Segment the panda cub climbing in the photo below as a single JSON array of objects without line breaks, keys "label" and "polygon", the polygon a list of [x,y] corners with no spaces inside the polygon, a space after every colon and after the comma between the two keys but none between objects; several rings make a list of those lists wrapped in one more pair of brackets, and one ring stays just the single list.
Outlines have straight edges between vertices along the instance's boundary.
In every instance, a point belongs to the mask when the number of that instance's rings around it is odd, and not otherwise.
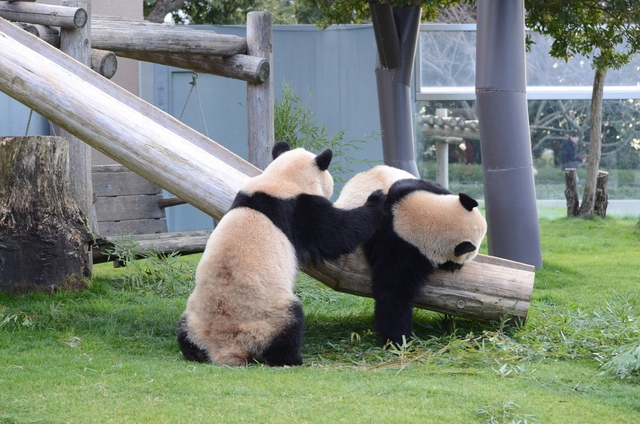
[{"label": "panda cub climbing", "polygon": [[287,142],[277,142],[272,151],[273,161],[262,174],[251,179],[238,193],[230,209],[212,232],[196,271],[196,285],[178,325],[177,339],[184,357],[189,360],[228,365],[244,365],[256,358],[271,366],[302,365],[301,350],[304,322],[301,304],[293,292],[300,262],[330,260],[352,251],[374,233],[381,218],[385,195],[376,191],[359,207],[349,210],[336,209],[328,199],[333,193],[333,179],[327,170],[332,158],[332,150],[326,150],[317,156],[301,148],[291,150]]},{"label": "panda cub climbing", "polygon": [[438,269],[450,271],[459,270],[465,262],[473,259],[477,254],[479,246],[486,233],[486,221],[478,209],[478,202],[465,194],[456,195],[434,183],[416,178],[408,172],[386,166],[378,166],[370,170],[356,175],[344,187],[334,206],[346,209],[360,207],[368,194],[381,189],[387,196],[385,207],[385,216],[377,233],[363,245],[365,256],[371,268],[372,288],[375,304],[374,319],[376,328],[383,342],[390,341],[399,345],[403,343],[403,335],[407,341],[412,335],[413,306],[420,292],[422,282]]}]

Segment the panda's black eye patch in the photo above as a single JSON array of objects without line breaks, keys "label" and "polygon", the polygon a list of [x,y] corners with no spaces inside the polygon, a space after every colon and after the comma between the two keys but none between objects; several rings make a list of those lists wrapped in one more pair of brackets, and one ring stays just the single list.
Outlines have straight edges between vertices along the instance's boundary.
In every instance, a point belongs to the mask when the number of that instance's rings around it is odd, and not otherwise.
[{"label": "panda's black eye patch", "polygon": [[465,241],[461,243],[460,243],[455,247],[454,251],[454,255],[456,256],[460,256],[464,254],[472,252],[476,250],[476,246],[470,242],[469,241]]}]

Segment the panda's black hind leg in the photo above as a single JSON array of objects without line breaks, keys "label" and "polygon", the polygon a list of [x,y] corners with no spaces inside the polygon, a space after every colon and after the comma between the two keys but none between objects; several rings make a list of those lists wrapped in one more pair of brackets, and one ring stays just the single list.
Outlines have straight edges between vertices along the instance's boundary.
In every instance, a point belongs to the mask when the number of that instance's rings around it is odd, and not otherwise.
[{"label": "panda's black hind leg", "polygon": [[264,350],[260,356],[265,363],[270,366],[285,366],[302,365],[303,362],[301,354],[301,350],[304,332],[304,315],[301,304],[298,302],[291,304],[289,312],[292,318],[290,322],[271,342],[268,347]]},{"label": "panda's black hind leg", "polygon": [[207,353],[202,349],[197,346],[189,340],[187,331],[186,326],[186,317],[182,316],[179,322],[177,332],[177,340],[183,355],[187,360],[199,362],[209,362],[209,357]]}]

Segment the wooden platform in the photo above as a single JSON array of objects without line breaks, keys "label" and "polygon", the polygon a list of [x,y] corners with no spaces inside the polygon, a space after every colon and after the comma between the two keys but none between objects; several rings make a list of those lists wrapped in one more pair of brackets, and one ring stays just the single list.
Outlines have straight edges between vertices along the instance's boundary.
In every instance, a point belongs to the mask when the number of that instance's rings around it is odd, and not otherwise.
[{"label": "wooden platform", "polygon": [[121,165],[94,165],[92,169],[93,186],[99,238],[93,249],[93,263],[100,263],[114,260],[104,253],[113,248],[113,243],[125,237],[135,241],[139,252],[157,251],[166,253],[175,252],[186,254],[203,252],[211,230],[180,232],[168,232],[165,209],[165,205],[180,204],[185,202],[167,202],[162,196],[162,189],[157,185],[145,179]]}]

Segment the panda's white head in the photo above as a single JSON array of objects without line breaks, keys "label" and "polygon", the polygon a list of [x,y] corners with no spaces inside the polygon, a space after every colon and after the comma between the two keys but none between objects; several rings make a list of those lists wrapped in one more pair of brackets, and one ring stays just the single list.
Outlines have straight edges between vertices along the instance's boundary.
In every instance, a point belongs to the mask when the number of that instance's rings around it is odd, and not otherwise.
[{"label": "panda's white head", "polygon": [[[486,233],[487,226],[486,221],[478,209],[478,202],[465,194],[438,194],[425,190],[418,189],[406,192],[393,203],[392,210],[394,231],[403,239],[413,245],[436,266],[449,262],[461,264],[472,259],[477,255],[479,247]],[[403,183],[399,180],[390,191],[390,195],[393,193],[395,186]],[[421,180],[412,180],[412,185]]]},{"label": "panda's white head", "polygon": [[252,194],[259,191],[267,193],[272,196],[280,198],[289,198],[304,194],[318,195],[329,199],[333,193],[334,181],[328,170],[332,157],[332,151],[328,149],[318,155],[312,153],[302,148],[290,149],[288,142],[280,141],[274,145],[272,152],[273,161],[267,167],[262,174],[252,179],[242,190],[246,194]]}]

